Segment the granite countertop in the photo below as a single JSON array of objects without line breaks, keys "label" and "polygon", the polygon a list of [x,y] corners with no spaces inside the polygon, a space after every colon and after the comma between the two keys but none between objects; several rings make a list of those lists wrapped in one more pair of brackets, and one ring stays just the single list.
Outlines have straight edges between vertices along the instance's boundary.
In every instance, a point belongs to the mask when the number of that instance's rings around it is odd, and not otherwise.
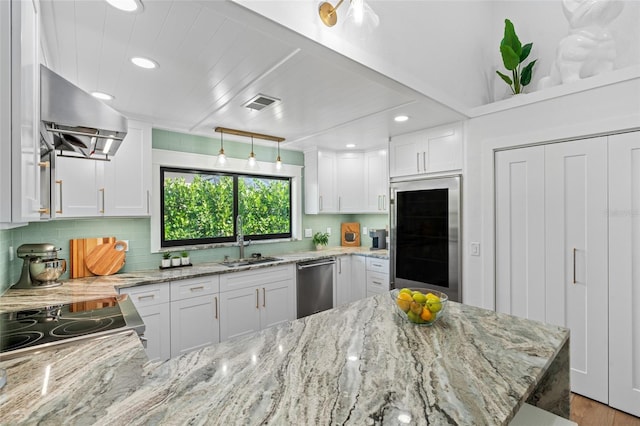
[{"label": "granite countertop", "polygon": [[122,273],[108,276],[99,276],[66,280],[61,286],[38,290],[23,290],[9,289],[0,298],[0,313],[53,305],[76,302],[111,296],[117,293],[117,289],[197,277],[207,275],[235,272],[334,256],[355,255],[389,259],[388,250],[372,250],[364,247],[335,247],[317,251],[298,252],[274,255],[280,261],[245,266],[231,267],[222,265],[218,262],[201,263],[193,266]]},{"label": "granite countertop", "polygon": [[382,294],[186,354],[163,363],[144,363],[144,352],[135,334],[123,334],[1,362],[0,367],[8,370],[8,383],[0,392],[0,420],[31,424],[273,424],[455,424],[494,425],[507,424],[525,401],[568,417],[569,401],[568,329],[451,302],[443,319],[431,327],[417,326],[401,318],[389,294]]}]

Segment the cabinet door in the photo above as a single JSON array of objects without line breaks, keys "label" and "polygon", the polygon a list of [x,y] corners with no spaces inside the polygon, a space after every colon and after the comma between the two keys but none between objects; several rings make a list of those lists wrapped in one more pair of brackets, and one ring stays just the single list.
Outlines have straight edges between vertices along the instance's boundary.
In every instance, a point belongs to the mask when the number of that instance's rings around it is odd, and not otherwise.
[{"label": "cabinet door", "polygon": [[220,342],[219,333],[219,325],[218,294],[213,295],[208,295],[175,301],[171,301],[171,356],[174,357],[187,352]]},{"label": "cabinet door", "polygon": [[426,156],[425,161],[424,172],[437,172],[457,170],[462,169],[462,125],[450,126],[430,130],[426,135],[425,139],[422,146],[422,155]]},{"label": "cabinet door", "polygon": [[[12,120],[12,222],[29,222],[39,220],[41,215],[40,184],[40,162],[39,113],[40,109],[39,38],[39,12],[36,8],[39,3],[30,1],[11,1],[12,25],[11,50],[13,67],[12,72],[12,94],[11,98]],[[3,97],[8,93],[3,92]]]},{"label": "cabinet door", "polygon": [[389,145],[389,156],[390,154],[389,173],[390,177],[398,177],[402,176],[413,175],[424,172],[425,166],[425,159],[421,150],[420,150],[424,132],[417,132],[404,135],[400,135],[392,138]]},{"label": "cabinet door", "polygon": [[640,219],[640,132],[609,136],[609,321],[609,405],[640,417]]},{"label": "cabinet door", "polygon": [[170,315],[171,315],[169,302],[162,304],[136,307],[137,310],[145,324],[145,329],[144,336],[146,340],[146,352],[150,361],[163,361],[168,360],[171,356],[171,333],[170,326],[171,322]]},{"label": "cabinet door", "polygon": [[342,153],[337,156],[336,174],[336,185],[338,201],[338,211],[347,213],[352,212],[360,212],[364,210],[363,206],[364,200],[364,159],[362,153]]},{"label": "cabinet door", "polygon": [[351,256],[339,256],[336,260],[336,278],[334,281],[335,285],[334,292],[335,297],[334,306],[337,306],[350,303],[351,299],[351,263],[352,265]]},{"label": "cabinet door", "polygon": [[368,271],[366,273],[366,296],[368,297],[377,294],[381,294],[389,292],[389,276],[390,275],[378,272]]},{"label": "cabinet door", "polygon": [[545,211],[544,192],[544,146],[539,146],[498,152],[495,154],[496,252],[496,311],[545,322],[545,260],[544,215]]},{"label": "cabinet door", "polygon": [[336,160],[335,153],[327,151],[318,151],[318,172],[317,176],[318,184],[318,211],[321,213],[334,213],[338,211],[336,188]]},{"label": "cabinet door", "polygon": [[274,282],[263,285],[259,288],[261,298],[260,315],[260,325],[262,329],[296,319],[296,305],[295,284],[293,280],[283,280],[285,281]]},{"label": "cabinet door", "polygon": [[363,299],[367,297],[366,288],[366,257],[363,256],[351,255],[351,275],[350,298],[350,302],[351,302]]},{"label": "cabinet door", "polygon": [[89,217],[102,216],[104,212],[105,191],[103,185],[103,178],[104,162],[70,157],[56,157],[56,217]]},{"label": "cabinet door", "polygon": [[107,216],[150,216],[151,164],[151,126],[145,123],[129,120],[128,125],[128,132],[116,154],[105,166],[105,208]]},{"label": "cabinet door", "polygon": [[365,153],[365,202],[364,207],[367,212],[383,213],[388,212],[388,202],[389,182],[388,163],[387,150],[382,149]]},{"label": "cabinet door", "polygon": [[253,333],[260,330],[260,312],[259,287],[252,287],[250,288],[243,288],[222,293],[220,293],[220,337],[221,341],[227,340],[236,337]]},{"label": "cabinet door", "polygon": [[572,391],[604,403],[608,402],[608,312],[608,265],[607,208],[607,141],[605,137],[549,145],[545,147],[546,260],[546,302],[548,322],[571,328],[571,381]]}]

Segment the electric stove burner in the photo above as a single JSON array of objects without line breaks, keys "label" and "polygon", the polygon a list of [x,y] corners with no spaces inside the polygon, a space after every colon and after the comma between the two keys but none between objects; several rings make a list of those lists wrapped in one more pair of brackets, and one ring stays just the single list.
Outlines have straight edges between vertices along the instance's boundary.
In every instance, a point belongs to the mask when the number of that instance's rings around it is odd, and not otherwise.
[{"label": "electric stove burner", "polygon": [[[101,331],[109,328],[114,322],[113,318],[108,317],[94,320],[77,320],[69,321],[54,328],[50,333],[53,336],[60,337],[69,336],[71,337]],[[124,322],[120,326],[125,325]]]},{"label": "electric stove burner", "polygon": [[72,303],[14,312],[0,313],[0,359],[8,359],[30,351],[55,345],[102,336],[128,330],[134,330],[141,336],[144,331],[144,324],[127,295]]},{"label": "electric stove burner", "polygon": [[5,346],[7,351],[14,350],[26,347],[36,343],[44,336],[44,333],[36,331],[24,331],[26,332],[21,332],[10,334],[0,336],[1,343],[3,351],[5,350]]}]

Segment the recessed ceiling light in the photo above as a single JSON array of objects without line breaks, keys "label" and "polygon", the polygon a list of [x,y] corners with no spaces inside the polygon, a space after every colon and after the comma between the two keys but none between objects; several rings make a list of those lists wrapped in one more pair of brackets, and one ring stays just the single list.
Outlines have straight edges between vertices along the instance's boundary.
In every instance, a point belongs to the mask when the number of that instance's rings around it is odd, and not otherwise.
[{"label": "recessed ceiling light", "polygon": [[143,7],[141,0],[106,0],[109,4],[118,9],[127,12],[142,11]]},{"label": "recessed ceiling light", "polygon": [[404,122],[408,120],[409,118],[408,116],[404,115],[400,115],[395,117],[394,116],[394,121],[399,122]]},{"label": "recessed ceiling light", "polygon": [[153,69],[158,67],[158,64],[154,61],[153,60],[141,57],[134,57],[130,59],[132,63],[142,68],[149,69]]},{"label": "recessed ceiling light", "polygon": [[355,144],[351,143],[349,144],[344,145],[347,147],[345,148],[355,148],[356,146]]},{"label": "recessed ceiling light", "polygon": [[95,98],[103,100],[112,100],[115,98],[111,95],[106,93],[94,91],[94,92],[91,93]]}]

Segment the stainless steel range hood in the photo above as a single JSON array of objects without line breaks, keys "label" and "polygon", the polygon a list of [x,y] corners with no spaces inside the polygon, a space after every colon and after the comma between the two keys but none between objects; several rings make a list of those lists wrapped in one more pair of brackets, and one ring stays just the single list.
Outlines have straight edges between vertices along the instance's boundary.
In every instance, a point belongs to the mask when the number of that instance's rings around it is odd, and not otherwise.
[{"label": "stainless steel range hood", "polygon": [[126,118],[119,113],[41,64],[41,134],[43,142],[51,149],[58,151],[58,155],[100,160],[108,160],[118,149],[128,130],[128,123]]}]

